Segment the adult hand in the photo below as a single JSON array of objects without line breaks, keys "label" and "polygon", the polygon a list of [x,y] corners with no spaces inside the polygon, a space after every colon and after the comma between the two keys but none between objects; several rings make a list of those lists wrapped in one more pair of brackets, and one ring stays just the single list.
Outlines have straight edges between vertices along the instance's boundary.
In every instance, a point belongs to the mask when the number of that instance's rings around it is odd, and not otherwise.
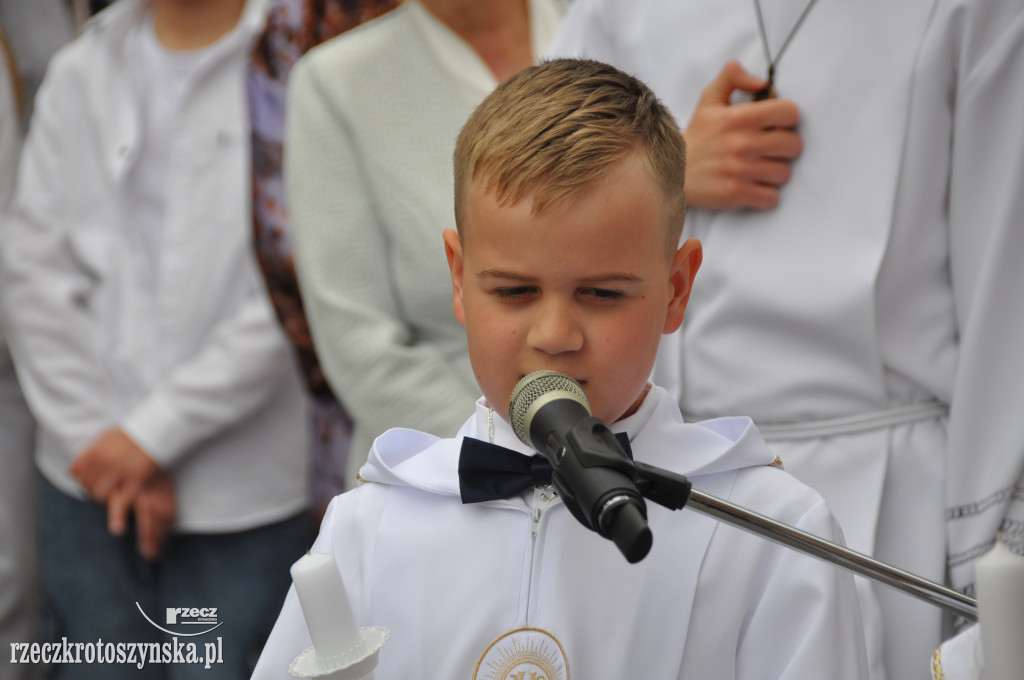
[{"label": "adult hand", "polygon": [[75,461],[69,471],[96,501],[106,504],[108,513],[108,528],[112,534],[122,535],[126,527],[128,511],[132,508],[141,490],[162,471],[148,454],[118,427],[106,431],[93,441]]},{"label": "adult hand", "polygon": [[173,524],[176,512],[175,492],[172,478],[164,472],[158,472],[155,477],[142,488],[136,498],[133,508],[136,520],[137,548],[140,555],[146,559],[154,561],[159,558],[164,542]]},{"label": "adult hand", "polygon": [[686,192],[687,203],[694,207],[713,210],[724,210],[736,208],[770,209],[778,204],[779,190],[791,177],[791,164],[802,152],[802,141],[795,128],[799,120],[799,111],[795,103],[780,98],[731,104],[731,94],[737,90],[753,93],[767,87],[767,81],[748,72],[738,62],[730,61],[703,92],[684,134],[687,145]]}]

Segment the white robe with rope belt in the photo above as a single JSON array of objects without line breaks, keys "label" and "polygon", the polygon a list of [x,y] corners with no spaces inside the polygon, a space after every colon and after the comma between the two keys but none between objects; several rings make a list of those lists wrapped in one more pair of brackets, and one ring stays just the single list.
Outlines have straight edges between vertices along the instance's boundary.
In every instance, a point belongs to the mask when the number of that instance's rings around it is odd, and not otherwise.
[{"label": "white robe with rope belt", "polygon": [[[948,566],[954,587],[972,592],[974,559],[990,546],[999,524],[1018,552],[1024,551],[1020,477],[1024,467],[1024,350],[1024,271],[1016,261],[1024,248],[1024,128],[1024,5],[1017,1],[930,0],[834,2],[821,0],[812,7],[776,67],[776,91],[798,104],[804,150],[775,210],[690,211],[687,230],[705,243],[705,261],[691,297],[680,346],[666,346],[658,382],[680,381],[683,411],[702,415],[741,414],[752,416],[790,472],[821,491],[840,520],[851,547],[940,582]],[[572,5],[551,48],[554,55],[583,55],[608,61],[646,80],[685,125],[705,87],[731,58],[757,74],[767,74],[767,63],[752,0],[716,0],[709,2],[579,0]],[[928,678],[928,658],[940,640],[940,610],[883,588],[878,591],[885,619],[889,680]],[[770,51],[776,54],[808,0],[761,0]],[[823,428],[793,426],[823,421]]]}]

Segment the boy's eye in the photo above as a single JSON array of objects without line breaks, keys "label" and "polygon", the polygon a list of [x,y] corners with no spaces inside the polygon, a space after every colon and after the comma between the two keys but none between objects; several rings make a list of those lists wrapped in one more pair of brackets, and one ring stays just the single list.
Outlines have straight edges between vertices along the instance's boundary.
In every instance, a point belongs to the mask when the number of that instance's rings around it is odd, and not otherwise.
[{"label": "boy's eye", "polygon": [[616,290],[596,288],[588,288],[581,291],[583,294],[597,299],[603,301],[613,301],[621,299],[624,295],[622,291]]},{"label": "boy's eye", "polygon": [[494,291],[498,298],[511,300],[523,298],[533,292],[533,288],[526,286],[520,286],[516,287],[508,287],[498,288]]}]

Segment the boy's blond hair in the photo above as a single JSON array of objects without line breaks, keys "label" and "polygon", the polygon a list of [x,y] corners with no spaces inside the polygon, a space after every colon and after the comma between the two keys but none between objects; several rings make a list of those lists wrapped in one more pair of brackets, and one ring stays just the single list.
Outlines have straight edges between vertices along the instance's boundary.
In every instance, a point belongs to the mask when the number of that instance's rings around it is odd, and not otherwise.
[{"label": "boy's blond hair", "polygon": [[557,59],[523,70],[505,81],[478,106],[460,132],[454,155],[456,223],[462,238],[462,214],[472,182],[479,180],[504,205],[512,205],[529,196],[533,201],[532,209],[536,215],[554,203],[574,198],[605,176],[616,163],[635,150],[663,192],[667,243],[671,254],[677,249],[685,214],[684,194],[685,146],[681,132],[669,111],[643,82],[611,66],[591,60]]}]

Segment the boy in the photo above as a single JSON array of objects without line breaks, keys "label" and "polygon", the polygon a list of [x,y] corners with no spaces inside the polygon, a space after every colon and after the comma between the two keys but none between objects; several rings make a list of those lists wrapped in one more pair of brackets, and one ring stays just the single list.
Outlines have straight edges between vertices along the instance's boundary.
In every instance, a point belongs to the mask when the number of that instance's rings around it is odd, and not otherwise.
[{"label": "boy", "polygon": [[[865,662],[861,624],[851,578],[831,567],[690,511],[676,513],[648,504],[654,546],[644,561],[630,566],[611,543],[580,526],[550,486],[538,486],[511,497],[463,505],[457,471],[463,438],[482,439],[530,456],[507,422],[510,394],[520,377],[543,368],[567,373],[583,386],[595,415],[628,436],[635,459],[685,474],[701,489],[828,538],[838,538],[837,528],[821,497],[780,470],[747,418],[684,425],[671,396],[647,382],[660,337],[678,328],[701,257],[700,242],[690,239],[677,249],[684,216],[682,138],[669,113],[643,84],[603,63],[560,59],[519,73],[486,98],[464,127],[454,153],[457,231],[444,232],[457,317],[466,327],[471,360],[484,396],[456,438],[445,440],[409,430],[391,430],[376,441],[361,475],[366,484],[334,500],[313,551],[335,554],[359,624],[389,626],[392,640],[382,649],[375,678],[683,678],[864,678]],[[253,678],[287,678],[287,666],[310,642],[296,597],[290,594]]]},{"label": "boy", "polygon": [[[129,671],[142,677],[242,677],[250,671],[288,583],[284,570],[308,544],[303,394],[295,366],[256,271],[249,226],[248,130],[243,87],[249,50],[264,21],[265,0],[122,0],[92,19],[81,36],[54,57],[41,90],[23,156],[12,213],[5,227],[2,292],[11,347],[28,402],[40,426],[35,458],[45,480],[41,494],[42,568],[50,633],[74,643],[169,642],[167,609],[216,611],[217,630],[203,641],[221,643],[222,655],[210,668],[169,660]],[[116,677],[126,671],[85,664],[65,664],[60,677]],[[194,634],[195,626],[171,626],[171,633]]]}]

